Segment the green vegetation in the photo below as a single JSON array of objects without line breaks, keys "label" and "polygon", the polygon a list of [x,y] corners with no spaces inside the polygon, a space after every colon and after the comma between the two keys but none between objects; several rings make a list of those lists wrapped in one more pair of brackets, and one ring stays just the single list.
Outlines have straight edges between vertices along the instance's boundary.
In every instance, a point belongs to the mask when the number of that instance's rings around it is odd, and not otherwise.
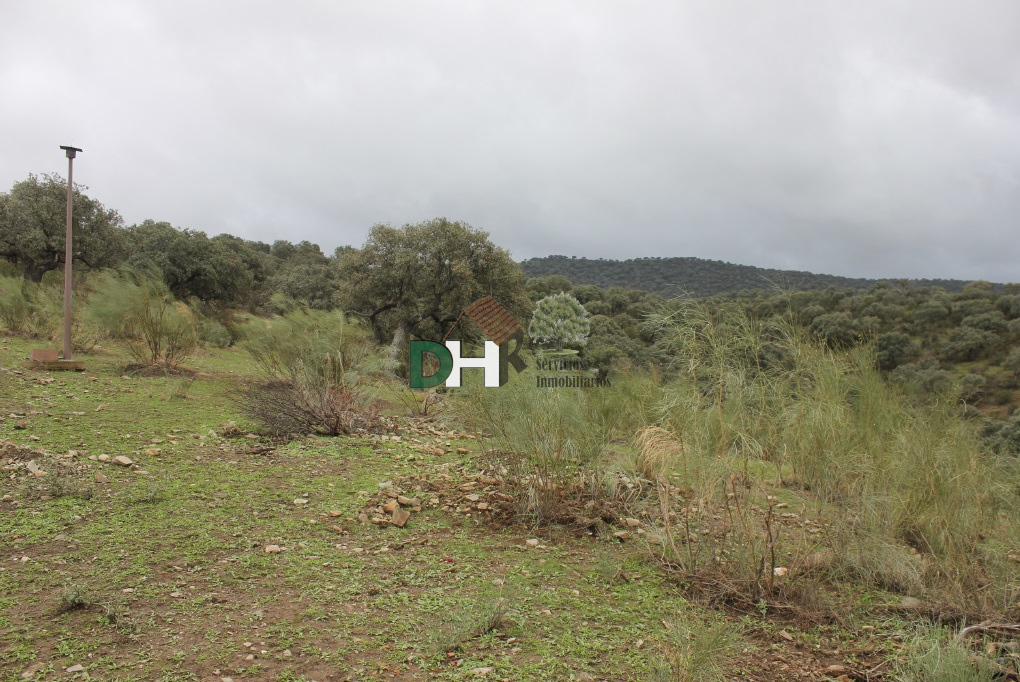
[{"label": "green vegetation", "polygon": [[458,321],[464,308],[486,295],[493,295],[518,319],[525,319],[531,309],[523,290],[523,276],[506,251],[492,244],[487,234],[462,223],[437,219],[416,225],[408,225],[399,229],[384,225],[373,226],[363,248],[346,250],[340,255],[338,266],[344,278],[339,297],[342,308],[369,319],[379,343],[389,343],[391,360],[400,358],[412,334],[427,340],[441,341]]},{"label": "green vegetation", "polygon": [[[25,180],[14,184],[10,192],[0,194],[0,256],[18,264],[26,280],[39,283],[47,272],[62,268],[65,250],[67,182],[56,175],[30,176]],[[125,255],[126,241],[119,215],[83,193],[82,187],[74,187],[74,206],[75,258],[88,269],[112,266],[122,261]]]},{"label": "green vegetation", "polygon": [[90,316],[113,337],[124,341],[138,363],[144,366],[158,367],[168,371],[178,368],[194,351],[199,342],[197,320],[191,310],[176,300],[165,283],[159,275],[140,271],[125,271],[121,276],[104,273],[89,296],[87,308]]},{"label": "green vegetation", "polygon": [[[1020,592],[1008,559],[990,550],[989,537],[1009,544],[1020,530],[1011,509],[1018,485],[1016,460],[999,458],[983,444],[978,425],[964,418],[960,403],[949,396],[917,406],[883,380],[869,349],[833,350],[810,339],[793,325],[750,317],[737,306],[688,305],[656,320],[665,341],[684,362],[677,378],[666,387],[658,433],[641,441],[644,454],[666,462],[656,465],[659,472],[681,471],[681,486],[695,491],[681,520],[667,536],[674,563],[693,573],[704,563],[725,569],[732,565],[754,596],[775,592],[776,560],[788,565],[788,578],[801,571],[907,592],[930,590],[954,610],[978,614],[1008,609]],[[811,493],[797,495],[821,517],[826,530],[815,543],[773,531],[777,501],[792,489]],[[707,525],[718,546],[700,554],[691,550],[693,527]],[[711,518],[736,504],[737,523],[712,524]],[[1002,580],[996,595],[985,602],[982,587]],[[757,545],[747,566],[731,558]],[[743,513],[753,504],[765,511],[763,520]],[[729,534],[736,534],[736,547],[729,546]],[[697,512],[689,505],[699,499]]]},{"label": "green vegetation", "polygon": [[45,287],[22,278],[0,275],[0,325],[12,332],[35,338],[47,338],[56,332],[62,324],[63,309],[59,291],[52,287]]},{"label": "green vegetation", "polygon": [[273,321],[253,320],[241,329],[244,340],[241,345],[251,356],[261,376],[242,390],[242,409],[268,433],[275,435],[318,433],[332,436],[351,433],[375,420],[376,411],[362,393],[363,386],[375,374],[382,372],[385,364],[376,359],[370,333],[361,326],[346,319],[342,314],[311,310],[295,310]]}]

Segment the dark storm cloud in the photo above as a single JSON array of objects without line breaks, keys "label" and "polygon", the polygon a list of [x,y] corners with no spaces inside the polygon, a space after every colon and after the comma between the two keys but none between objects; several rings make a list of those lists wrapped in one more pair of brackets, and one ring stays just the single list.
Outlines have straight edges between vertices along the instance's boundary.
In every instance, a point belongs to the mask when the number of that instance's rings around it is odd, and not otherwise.
[{"label": "dark storm cloud", "polygon": [[75,174],[95,196],[134,223],[149,217],[189,228],[266,240],[315,240],[328,252],[339,244],[360,244],[371,224],[415,222],[442,215],[486,229],[518,258],[556,253],[623,258],[647,255],[690,255],[759,265],[855,275],[982,278],[1015,282],[1020,241],[1014,237],[1020,201],[1020,4],[1013,2],[805,2],[410,2],[364,3],[10,2],[0,10],[0,122],[6,134],[0,153],[0,186],[6,187],[32,172],[65,171],[58,144],[84,147]]}]

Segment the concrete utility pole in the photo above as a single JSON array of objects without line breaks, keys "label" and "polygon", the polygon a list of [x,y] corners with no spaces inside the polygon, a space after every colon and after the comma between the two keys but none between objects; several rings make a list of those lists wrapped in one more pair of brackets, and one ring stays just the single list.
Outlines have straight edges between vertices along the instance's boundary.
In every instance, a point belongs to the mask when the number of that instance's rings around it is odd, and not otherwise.
[{"label": "concrete utility pole", "polygon": [[63,360],[67,362],[72,360],[71,330],[72,326],[72,262],[73,258],[72,245],[73,240],[72,227],[73,177],[73,161],[77,153],[84,150],[68,146],[59,147],[65,151],[68,162],[68,182],[66,216],[65,268],[64,279],[64,316],[63,339]]}]

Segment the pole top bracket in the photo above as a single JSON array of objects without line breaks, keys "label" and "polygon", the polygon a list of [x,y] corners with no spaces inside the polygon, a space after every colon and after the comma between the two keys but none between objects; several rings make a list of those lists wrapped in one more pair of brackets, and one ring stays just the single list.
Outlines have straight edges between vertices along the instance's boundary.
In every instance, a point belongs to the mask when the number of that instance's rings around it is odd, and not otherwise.
[{"label": "pole top bracket", "polygon": [[77,152],[81,152],[84,150],[70,146],[65,146],[61,145],[60,148],[65,150],[67,158],[71,159],[75,158]]}]

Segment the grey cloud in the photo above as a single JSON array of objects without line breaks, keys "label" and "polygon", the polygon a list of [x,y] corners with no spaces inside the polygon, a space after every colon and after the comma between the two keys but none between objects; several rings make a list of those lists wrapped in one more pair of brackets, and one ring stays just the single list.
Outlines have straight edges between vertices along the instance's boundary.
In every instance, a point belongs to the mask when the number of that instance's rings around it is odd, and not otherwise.
[{"label": "grey cloud", "polygon": [[252,239],[314,240],[325,248],[360,243],[371,224],[416,222],[441,215],[484,228],[519,258],[557,253],[624,258],[648,255],[689,255],[767,266],[862,276],[958,277],[1016,281],[1020,242],[1012,236],[1020,203],[1020,10],[1015,1],[961,2],[512,2],[321,3],[103,1],[80,3],[45,1],[6,4],[0,27],[0,125],[9,133],[0,153],[0,186],[7,187],[31,172],[64,171],[58,144],[84,147],[75,174],[97,197],[135,223],[149,217],[214,234],[225,231]]}]

